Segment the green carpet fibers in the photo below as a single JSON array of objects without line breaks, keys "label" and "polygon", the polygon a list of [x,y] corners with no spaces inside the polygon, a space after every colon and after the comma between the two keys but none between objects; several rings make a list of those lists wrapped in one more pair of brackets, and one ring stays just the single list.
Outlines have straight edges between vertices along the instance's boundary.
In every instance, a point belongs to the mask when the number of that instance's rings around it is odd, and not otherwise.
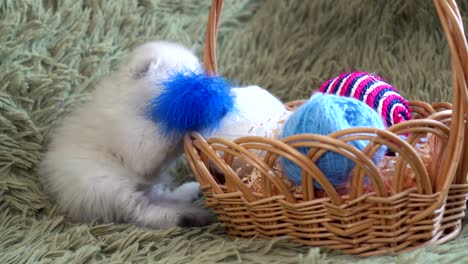
[{"label": "green carpet fibers", "polygon": [[[127,225],[71,224],[44,194],[35,171],[35,165],[40,161],[50,127],[86,98],[96,79],[114,69],[123,55],[138,44],[154,39],[175,40],[194,48],[201,55],[209,1],[188,0],[184,1],[130,0],[101,1],[45,0],[1,0],[0,5],[0,263],[253,263],[458,263],[468,263],[468,225],[456,240],[440,246],[432,246],[397,256],[359,258],[315,248],[309,248],[289,243],[283,237],[271,241],[249,240],[232,241],[226,237],[221,224],[199,229],[175,229],[164,231],[145,229]],[[377,73],[399,88],[407,98],[429,101],[446,101],[451,99],[450,61],[447,44],[431,0],[378,0],[328,1],[226,0],[219,37],[219,68],[222,73],[241,84],[259,84],[284,100],[304,98],[323,81],[345,70],[363,70]],[[182,180],[191,174],[182,160],[175,176]],[[466,1],[458,2],[468,24],[468,5]]]}]

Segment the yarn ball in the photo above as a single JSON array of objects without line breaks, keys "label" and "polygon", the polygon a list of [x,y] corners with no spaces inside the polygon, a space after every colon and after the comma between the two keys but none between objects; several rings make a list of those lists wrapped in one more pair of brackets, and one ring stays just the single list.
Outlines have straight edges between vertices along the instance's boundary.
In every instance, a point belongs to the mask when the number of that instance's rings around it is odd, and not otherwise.
[{"label": "yarn ball", "polygon": [[232,141],[240,137],[253,136],[259,136],[273,138],[278,137],[281,133],[282,126],[291,111],[287,111],[282,102],[266,90],[257,86],[249,86],[247,87],[232,88],[232,92],[235,98],[234,103],[234,110],[229,113],[222,119],[218,128],[213,130],[206,130],[201,132],[201,135],[206,138],[220,138]]},{"label": "yarn ball", "polygon": [[[305,103],[294,112],[286,122],[282,135],[283,138],[300,134],[315,134],[326,135],[344,129],[356,127],[369,127],[381,129],[386,129],[379,114],[363,102],[352,98],[320,93],[316,93]],[[352,160],[340,154],[330,151],[326,151],[315,163],[328,179],[332,185],[336,187],[345,185],[351,172],[355,165]],[[302,169],[294,163],[281,156],[281,161],[285,174],[294,184],[299,185],[301,184]],[[377,165],[382,160],[385,153],[385,147],[381,147],[372,157],[372,161]],[[356,140],[347,142],[359,150],[363,150],[369,142],[368,140]],[[306,155],[311,148],[301,147],[296,149]],[[323,188],[315,181],[315,187],[319,189]]]},{"label": "yarn ball", "polygon": [[411,119],[411,111],[407,101],[402,97],[397,89],[383,80],[382,78],[376,75],[365,72],[352,72],[350,73],[343,73],[337,77],[332,78],[325,82],[318,90],[319,92],[354,98],[366,103],[369,106],[378,112],[384,120],[386,127]]},{"label": "yarn ball", "polygon": [[234,96],[231,92],[229,82],[221,76],[211,76],[207,74],[185,70],[178,72],[172,73],[169,78],[162,82],[162,90],[160,94],[151,100],[148,111],[148,115],[150,119],[160,126],[162,134],[168,135],[174,133],[178,133],[182,134],[191,131],[196,131],[204,129],[215,129],[223,117],[228,113],[234,109]]}]

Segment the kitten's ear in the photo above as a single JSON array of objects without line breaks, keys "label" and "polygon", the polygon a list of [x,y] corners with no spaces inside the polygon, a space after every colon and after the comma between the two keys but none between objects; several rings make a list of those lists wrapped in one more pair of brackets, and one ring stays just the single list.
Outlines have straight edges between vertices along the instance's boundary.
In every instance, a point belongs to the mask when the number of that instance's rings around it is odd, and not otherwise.
[{"label": "kitten's ear", "polygon": [[156,59],[158,60],[152,60],[147,67],[146,73],[150,75],[156,74],[156,72],[160,71],[162,67],[162,63],[161,65],[160,60]]},{"label": "kitten's ear", "polygon": [[135,79],[139,79],[145,76],[155,74],[160,66],[159,60],[151,60],[135,70],[133,74],[133,75]]}]

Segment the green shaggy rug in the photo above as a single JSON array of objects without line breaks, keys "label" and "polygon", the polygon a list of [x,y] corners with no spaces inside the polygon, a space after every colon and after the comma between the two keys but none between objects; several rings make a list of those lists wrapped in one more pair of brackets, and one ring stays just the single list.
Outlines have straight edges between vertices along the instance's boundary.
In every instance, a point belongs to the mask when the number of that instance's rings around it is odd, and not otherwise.
[{"label": "green shaggy rug", "polygon": [[[154,39],[180,41],[201,53],[209,1],[131,0],[100,1],[96,0],[0,0],[0,263],[276,263],[468,263],[468,225],[456,240],[440,246],[434,246],[393,257],[358,258],[289,243],[283,238],[272,241],[241,240],[231,241],[224,234],[222,225],[218,224],[203,229],[176,229],[165,231],[143,229],[128,225],[76,225],[69,223],[44,194],[35,172],[35,166],[40,161],[49,130],[57,121],[86,98],[97,78],[110,72],[130,49],[141,43]],[[304,98],[324,80],[345,70],[362,70],[376,72],[398,87],[407,98],[429,101],[446,101],[451,99],[450,61],[447,44],[431,0],[425,0],[349,0],[327,1],[236,0],[226,1],[219,37],[219,63],[221,72],[242,84],[259,84],[285,100]],[[182,159],[177,175],[182,181],[190,175]],[[468,23],[468,1],[458,0],[466,23]]]}]

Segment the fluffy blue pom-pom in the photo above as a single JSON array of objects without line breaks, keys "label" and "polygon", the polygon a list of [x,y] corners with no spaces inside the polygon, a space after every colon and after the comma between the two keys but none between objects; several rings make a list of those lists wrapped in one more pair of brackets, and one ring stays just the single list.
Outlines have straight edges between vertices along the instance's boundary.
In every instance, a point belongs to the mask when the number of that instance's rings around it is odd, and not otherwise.
[{"label": "fluffy blue pom-pom", "polygon": [[210,76],[204,73],[197,73],[189,71],[181,71],[173,74],[166,80],[162,84],[162,92],[156,97],[151,100],[148,114],[150,119],[161,127],[161,132],[165,135],[176,134],[182,134],[191,131],[197,131],[205,129],[213,129],[217,127],[224,115],[234,109],[234,96],[231,94],[229,81],[219,76]]},{"label": "fluffy blue pom-pom", "polygon": [[[352,98],[342,97],[326,94],[318,93],[313,96],[295,112],[291,116],[285,124],[282,136],[283,138],[294,135],[301,134],[314,134],[327,135],[336,131],[354,127],[369,127],[385,129],[383,121],[380,115],[375,111],[364,103]],[[346,157],[334,152],[328,151],[317,160],[316,164],[328,179],[333,186],[343,186],[346,182],[350,173],[355,165],[353,161]],[[292,182],[297,185],[301,185],[301,177],[302,170],[294,163],[285,158],[281,158],[281,162],[284,169],[285,173]],[[379,163],[382,159],[385,153],[386,147],[381,147],[375,154],[372,159],[375,164]],[[348,143],[361,150],[367,146],[368,140],[356,140]],[[311,148],[297,148],[301,153],[306,154]],[[318,185],[315,181],[315,187],[319,189],[323,189]]]}]

